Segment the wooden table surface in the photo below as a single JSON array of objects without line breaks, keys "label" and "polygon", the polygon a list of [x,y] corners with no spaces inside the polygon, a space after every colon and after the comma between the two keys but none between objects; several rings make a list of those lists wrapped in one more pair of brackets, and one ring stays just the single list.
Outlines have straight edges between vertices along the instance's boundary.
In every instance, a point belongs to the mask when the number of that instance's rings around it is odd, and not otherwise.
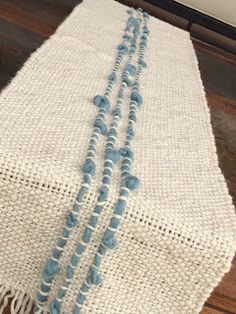
[{"label": "wooden table surface", "polygon": [[[9,83],[11,79],[22,66],[29,56],[35,50],[55,31],[57,27],[70,12],[79,1],[73,0],[1,0],[0,5],[0,90]],[[197,54],[201,73],[211,114],[211,120],[216,142],[219,160],[219,164],[225,177],[235,205],[236,205],[236,56],[230,54],[195,39],[193,39],[194,46]],[[220,284],[215,289],[207,301],[201,313],[202,314],[236,314],[236,257],[233,262],[231,271],[225,276]],[[10,313],[10,305],[4,313]]]}]

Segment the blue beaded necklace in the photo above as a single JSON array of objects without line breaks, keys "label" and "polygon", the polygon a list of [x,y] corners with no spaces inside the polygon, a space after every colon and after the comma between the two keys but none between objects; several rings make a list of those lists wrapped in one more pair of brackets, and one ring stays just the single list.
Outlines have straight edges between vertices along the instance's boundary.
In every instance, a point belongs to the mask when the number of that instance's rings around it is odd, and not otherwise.
[{"label": "blue beaded necklace", "polygon": [[[47,262],[42,273],[43,278],[37,296],[37,302],[35,308],[35,313],[43,313],[43,306],[47,301],[53,279],[59,271],[59,260],[72,230],[77,224],[77,219],[81,207],[83,203],[84,197],[89,188],[93,176],[95,175],[96,167],[95,159],[97,142],[101,134],[107,135],[105,150],[102,184],[98,192],[97,202],[82,236],[82,240],[78,243],[67,267],[66,274],[63,283],[58,291],[57,297],[50,305],[50,313],[55,314],[60,313],[61,304],[68,288],[73,278],[75,270],[78,266],[81,255],[85,252],[87,246],[90,241],[105,203],[108,197],[110,182],[114,164],[118,162],[122,157],[121,168],[121,183],[119,195],[110,223],[103,235],[97,252],[91,265],[86,279],[82,285],[74,305],[73,314],[79,314],[87,294],[93,284],[97,285],[101,283],[101,278],[98,272],[102,257],[106,254],[107,249],[111,249],[115,247],[117,242],[114,236],[117,229],[126,206],[126,201],[130,191],[138,187],[140,181],[135,177],[130,174],[133,157],[133,152],[131,148],[131,143],[134,136],[134,125],[136,121],[136,108],[142,104],[142,98],[139,93],[139,85],[140,75],[146,64],[144,60],[144,53],[146,46],[147,36],[149,32],[147,26],[148,14],[140,9],[136,11],[130,8],[127,12],[129,16],[123,37],[123,41],[118,47],[117,55],[114,67],[108,78],[108,84],[105,90],[104,96],[96,95],[92,101],[99,110],[93,125],[93,131],[90,140],[85,162],[82,167],[83,175],[83,180],[79,191],[76,196],[74,205],[67,217],[65,225],[50,258]],[[122,117],[122,107],[124,104],[124,93],[127,87],[131,87],[127,133],[124,147],[120,148],[119,150],[115,149],[118,123]],[[112,121],[108,131],[105,122],[105,116],[110,108],[110,102],[109,98],[116,80],[117,73],[126,54],[128,54],[128,59],[125,65],[122,75],[122,81],[118,93],[117,101],[112,113]],[[140,38],[138,64],[136,68],[132,63],[133,57],[136,51],[137,42]],[[143,20],[142,34],[140,37],[140,26]],[[138,17],[134,17],[135,12]]]}]

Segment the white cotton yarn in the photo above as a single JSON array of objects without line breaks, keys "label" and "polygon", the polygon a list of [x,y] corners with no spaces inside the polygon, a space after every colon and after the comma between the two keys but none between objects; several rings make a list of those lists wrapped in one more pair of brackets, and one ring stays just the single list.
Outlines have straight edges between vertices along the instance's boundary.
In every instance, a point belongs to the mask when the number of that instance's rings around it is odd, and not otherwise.
[{"label": "white cotton yarn", "polygon": [[[218,164],[208,111],[196,58],[188,33],[150,16],[148,27],[150,31],[145,58],[148,65],[142,76],[140,89],[144,102],[139,112],[133,147],[134,153],[133,172],[139,177],[141,185],[128,199],[127,209],[117,233],[118,247],[107,254],[101,265],[102,285],[91,288],[81,313],[106,314],[136,314],[140,313],[159,314],[198,314],[204,302],[225,272],[229,270],[235,249],[236,222],[234,209]],[[110,0],[84,0],[61,25],[53,36],[32,55],[0,96],[0,237],[1,241],[0,260],[0,300],[6,301],[10,295],[15,295],[12,313],[27,313],[31,307],[41,279],[41,270],[63,227],[66,214],[70,210],[82,179],[80,168],[85,157],[92,126],[97,110],[92,103],[93,96],[103,92],[108,75],[112,68],[117,46],[120,42],[127,17],[127,7]],[[110,193],[93,238],[69,288],[62,306],[62,313],[71,313],[78,289],[84,280],[103,233],[109,223],[118,194],[120,173],[118,169],[114,169]],[[103,166],[99,167],[80,213],[78,226],[74,230],[61,259],[61,272],[53,282],[50,303],[56,295],[65,275],[65,268],[74,249],[74,245],[81,236],[96,201],[96,193]],[[125,134],[125,123],[119,125],[117,143],[122,145]],[[104,148],[103,142],[98,142],[98,164],[102,165]]]}]

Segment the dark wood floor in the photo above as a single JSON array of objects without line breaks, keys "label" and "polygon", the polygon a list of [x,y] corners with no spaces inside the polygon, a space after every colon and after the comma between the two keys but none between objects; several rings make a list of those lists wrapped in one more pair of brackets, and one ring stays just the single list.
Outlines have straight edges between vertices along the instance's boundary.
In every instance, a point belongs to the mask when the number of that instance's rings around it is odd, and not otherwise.
[{"label": "dark wood floor", "polygon": [[[32,52],[36,49],[54,32],[57,27],[70,12],[79,0],[1,0],[0,5],[0,90],[9,83],[11,79],[22,66]],[[210,108],[212,125],[215,137],[220,166],[224,174],[235,205],[236,205],[236,56],[230,54],[197,40],[193,38],[193,42],[197,55],[208,102]],[[207,301],[201,314],[236,314],[236,259],[235,257],[231,270],[224,278]],[[10,306],[4,313],[10,313]]]}]

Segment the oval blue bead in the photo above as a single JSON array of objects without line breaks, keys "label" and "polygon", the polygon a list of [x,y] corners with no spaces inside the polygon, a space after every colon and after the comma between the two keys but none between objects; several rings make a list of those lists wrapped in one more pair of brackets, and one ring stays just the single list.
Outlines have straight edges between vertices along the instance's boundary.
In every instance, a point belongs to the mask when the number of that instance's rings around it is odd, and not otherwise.
[{"label": "oval blue bead", "polygon": [[82,168],[82,171],[85,173],[89,174],[93,176],[95,173],[95,168],[96,168],[95,164],[92,160],[88,159],[89,160],[86,160]]},{"label": "oval blue bead", "polygon": [[77,224],[77,218],[71,213],[70,213],[67,218],[66,225],[70,228],[72,228],[76,226]]},{"label": "oval blue bead", "polygon": [[105,201],[107,198],[109,190],[108,187],[104,186],[102,186],[99,190],[99,201]]},{"label": "oval blue bead", "polygon": [[124,179],[124,186],[128,188],[129,190],[133,190],[139,187],[140,182],[138,178],[134,176],[130,176],[132,175],[128,176]]},{"label": "oval blue bead", "polygon": [[88,243],[90,241],[92,234],[92,230],[87,227],[86,227],[84,231],[83,237],[82,238],[83,242]]},{"label": "oval blue bead", "polygon": [[106,159],[112,160],[114,163],[118,162],[120,159],[120,155],[118,151],[114,150],[110,151],[110,152],[106,154]]},{"label": "oval blue bead", "polygon": [[73,266],[77,266],[79,261],[79,260],[78,256],[74,255],[71,257],[71,263]]},{"label": "oval blue bead", "polygon": [[126,205],[126,201],[124,200],[120,200],[122,199],[118,200],[115,206],[115,209],[114,210],[115,214],[120,215],[122,215],[125,209]]},{"label": "oval blue bead", "polygon": [[124,53],[127,53],[128,51],[128,47],[126,45],[122,44],[121,43],[118,47],[118,50]]},{"label": "oval blue bead", "polygon": [[122,157],[127,157],[131,159],[133,159],[133,152],[131,148],[127,147],[122,147],[121,149],[120,147],[119,153],[120,151],[120,155],[124,156]]},{"label": "oval blue bead", "polygon": [[80,255],[85,251],[85,246],[80,243],[76,248],[76,252],[79,256]]},{"label": "oval blue bead", "polygon": [[131,94],[130,98],[132,99],[130,100],[136,101],[138,105],[141,105],[143,101],[141,95],[136,91],[132,91]]},{"label": "oval blue bead", "polygon": [[110,223],[110,225],[111,227],[116,229],[119,225],[120,221],[118,218],[114,217],[112,217]]},{"label": "oval blue bead", "polygon": [[94,125],[94,127],[98,127],[100,130],[102,134],[106,134],[107,130],[107,128],[105,124],[102,120],[98,119],[96,119]]},{"label": "oval blue bead", "polygon": [[50,304],[49,308],[50,310],[50,314],[59,314],[60,312],[60,303],[56,300],[55,300]]},{"label": "oval blue bead", "polygon": [[68,266],[66,272],[66,277],[70,279],[72,279],[74,272],[73,268],[70,266]]},{"label": "oval blue bead", "polygon": [[43,277],[47,279],[48,278],[52,277],[57,273],[59,272],[59,266],[58,261],[57,261],[50,259],[49,259],[43,270]]},{"label": "oval blue bead", "polygon": [[116,81],[116,73],[114,72],[112,72],[109,77],[109,81],[110,80],[114,82]]},{"label": "oval blue bead", "polygon": [[105,96],[96,95],[93,100],[93,102],[96,106],[100,108],[104,108],[106,111],[109,110],[110,106],[110,102],[108,98]]},{"label": "oval blue bead", "polygon": [[46,302],[47,301],[47,297],[45,296],[44,296],[38,292],[37,294],[37,298],[39,302]]},{"label": "oval blue bead", "polygon": [[90,274],[89,278],[91,283],[97,285],[101,283],[101,278],[97,271],[97,270],[92,267],[90,267]]},{"label": "oval blue bead", "polygon": [[136,72],[136,67],[135,66],[131,64],[127,64],[125,68],[126,72],[127,71],[132,75],[134,75]]}]

